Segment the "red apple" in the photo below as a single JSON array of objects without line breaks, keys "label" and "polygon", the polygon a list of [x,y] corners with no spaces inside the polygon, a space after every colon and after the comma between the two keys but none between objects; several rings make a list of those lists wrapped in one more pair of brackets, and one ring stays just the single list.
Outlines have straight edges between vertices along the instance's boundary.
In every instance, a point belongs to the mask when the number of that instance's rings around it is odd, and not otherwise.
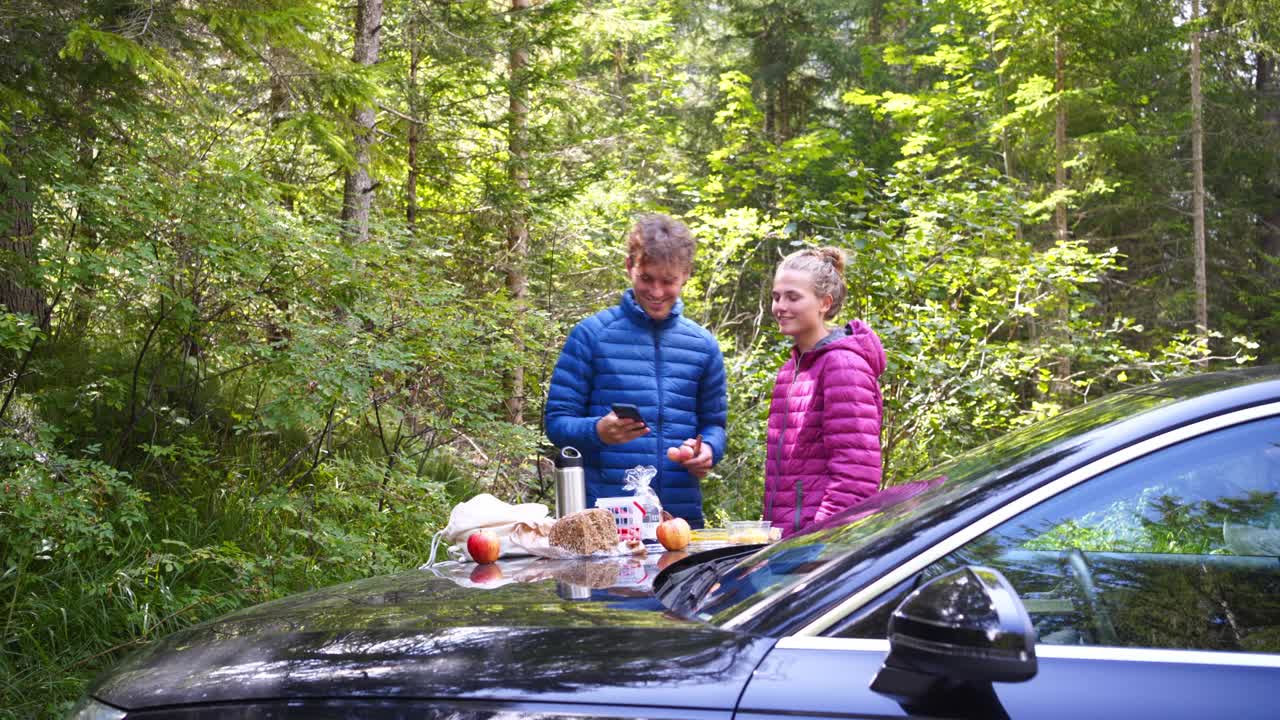
[{"label": "red apple", "polygon": [[662,570],[673,563],[689,556],[689,552],[679,551],[669,551],[662,554],[657,561],[657,569]]},{"label": "red apple", "polygon": [[483,564],[495,562],[499,558],[501,549],[500,541],[497,535],[487,530],[480,530],[468,536],[467,548],[468,553],[475,562]]},{"label": "red apple", "polygon": [[675,462],[683,462],[694,458],[694,452],[692,447],[684,445],[668,448],[667,453],[668,458]]},{"label": "red apple", "polygon": [[503,575],[500,566],[490,563],[488,564],[481,564],[472,570],[469,577],[472,582],[481,585],[495,583],[503,579]]},{"label": "red apple", "polygon": [[675,551],[682,550],[687,547],[691,539],[691,530],[689,524],[682,518],[677,517],[672,519],[661,522],[656,529],[656,536],[659,542],[668,550]]}]

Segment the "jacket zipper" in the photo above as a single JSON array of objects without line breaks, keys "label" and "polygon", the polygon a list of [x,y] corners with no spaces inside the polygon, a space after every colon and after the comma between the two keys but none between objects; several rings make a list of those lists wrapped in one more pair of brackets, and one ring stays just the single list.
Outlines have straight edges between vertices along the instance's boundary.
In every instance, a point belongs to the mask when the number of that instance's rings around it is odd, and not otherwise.
[{"label": "jacket zipper", "polygon": [[657,487],[652,488],[656,494],[660,496],[660,491],[664,484],[663,459],[665,454],[663,449],[664,445],[662,432],[663,424],[664,407],[662,373],[662,363],[660,345],[660,328],[654,323],[651,328],[655,355],[655,375],[657,382],[658,409],[656,464],[658,470],[657,477]]}]

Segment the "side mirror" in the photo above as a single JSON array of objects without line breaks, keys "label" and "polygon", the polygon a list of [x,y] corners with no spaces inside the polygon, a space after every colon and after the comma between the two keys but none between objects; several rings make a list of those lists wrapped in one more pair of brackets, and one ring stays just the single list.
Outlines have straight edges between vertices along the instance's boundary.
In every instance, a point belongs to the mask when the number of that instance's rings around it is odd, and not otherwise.
[{"label": "side mirror", "polygon": [[1009,582],[996,570],[984,567],[967,566],[935,578],[911,593],[892,614],[889,624],[890,652],[870,688],[905,703],[917,703],[935,692],[962,687],[989,687],[990,682],[1017,682],[1029,680],[1036,674],[1035,631],[1028,612]]}]

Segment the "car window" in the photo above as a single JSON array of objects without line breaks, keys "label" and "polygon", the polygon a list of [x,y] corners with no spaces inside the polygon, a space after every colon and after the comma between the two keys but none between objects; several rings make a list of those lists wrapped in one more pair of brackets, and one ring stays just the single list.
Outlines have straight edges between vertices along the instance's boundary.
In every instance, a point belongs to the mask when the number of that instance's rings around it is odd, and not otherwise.
[{"label": "car window", "polygon": [[[900,526],[938,511],[978,501],[1007,483],[1014,483],[1057,462],[1069,462],[1072,456],[1087,456],[1112,423],[1179,400],[1179,393],[1154,393],[1133,391],[1116,393],[1002,437],[939,465],[909,482],[894,485],[826,521],[819,528],[786,539],[747,559],[712,585],[698,603],[698,618],[720,625],[755,613],[823,569],[833,561],[846,559],[894,533]],[[1200,383],[1212,375],[1201,375]]]},{"label": "car window", "polygon": [[[926,578],[968,563],[998,568],[1011,581],[1030,612],[1042,643],[1273,652],[1280,651],[1280,418],[1267,418],[1195,438],[1118,467],[1064,492],[986,533],[927,569]],[[843,634],[883,637],[888,613],[882,608]]]},{"label": "car window", "polygon": [[1111,424],[1177,401],[1180,395],[1131,391],[1114,394],[1000,438],[950,460],[911,481],[886,488],[872,498],[828,519],[818,528],[784,540],[743,561],[711,585],[697,603],[698,618],[719,625],[766,613],[770,604],[834,562],[861,561],[863,555],[873,552],[877,542],[891,538],[902,527],[936,512],[953,510],[999,492],[1002,485],[1015,483],[1057,463],[1070,463],[1073,457],[1088,457],[1094,445],[1105,441],[1107,429]]}]

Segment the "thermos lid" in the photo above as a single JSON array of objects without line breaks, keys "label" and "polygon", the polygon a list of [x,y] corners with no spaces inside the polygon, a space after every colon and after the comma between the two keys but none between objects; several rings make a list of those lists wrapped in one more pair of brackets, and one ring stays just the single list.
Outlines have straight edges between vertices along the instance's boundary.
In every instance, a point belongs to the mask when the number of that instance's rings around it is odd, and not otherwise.
[{"label": "thermos lid", "polygon": [[578,467],[583,467],[583,462],[581,453],[575,448],[571,446],[566,446],[559,451],[556,456],[555,464],[557,468]]}]

